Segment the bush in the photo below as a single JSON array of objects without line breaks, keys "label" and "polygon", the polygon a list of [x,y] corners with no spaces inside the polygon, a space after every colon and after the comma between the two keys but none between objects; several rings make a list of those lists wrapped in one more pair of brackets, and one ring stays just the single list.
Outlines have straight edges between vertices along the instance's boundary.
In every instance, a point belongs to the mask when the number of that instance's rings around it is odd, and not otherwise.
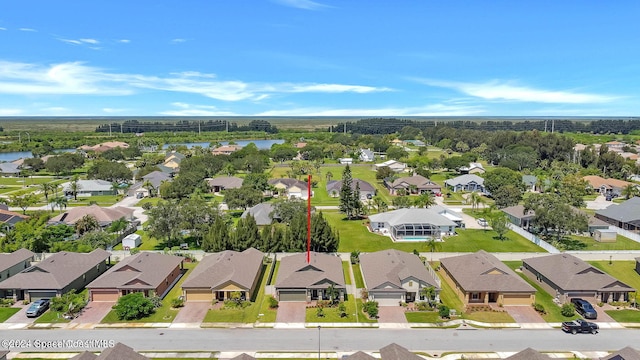
[{"label": "bush", "polygon": [[438,312],[440,317],[444,319],[449,319],[450,317],[450,309],[445,305],[440,305],[439,308]]},{"label": "bush", "polygon": [[422,311],[428,311],[433,310],[433,307],[427,302],[417,302],[416,305],[417,310]]},{"label": "bush", "polygon": [[564,303],[561,309],[561,314],[566,317],[571,317],[575,315],[575,308],[573,304],[571,303]]},{"label": "bush", "polygon": [[145,210],[151,210],[153,208],[153,204],[149,202],[147,202],[143,204],[142,207]]},{"label": "bush", "polygon": [[152,296],[148,298],[151,302],[153,304],[154,308],[160,308],[162,305],[162,300],[160,297],[156,296]]},{"label": "bush", "polygon": [[319,317],[324,317],[324,311],[322,307],[318,307],[316,311],[316,316]]},{"label": "bush", "polygon": [[144,297],[143,293],[138,292],[134,293],[128,294],[119,298],[117,303],[113,308],[120,320],[130,320],[139,319],[151,315],[155,310],[153,302],[149,299]]},{"label": "bush", "polygon": [[279,304],[278,300],[273,296],[270,296],[268,299],[269,308],[271,309],[275,309],[278,308]]},{"label": "bush", "polygon": [[543,305],[538,303],[534,303],[533,306],[535,311],[542,315],[546,314],[546,311]]},{"label": "bush", "polygon": [[77,314],[83,309],[86,304],[85,298],[83,294],[77,294],[74,289],[59,297],[55,297],[51,299],[50,304],[50,310],[58,312],[62,312],[67,315],[72,315]]},{"label": "bush", "polygon": [[184,300],[182,297],[178,297],[173,299],[172,298],[171,305],[174,308],[179,308],[184,306]]},{"label": "bush", "polygon": [[342,302],[338,305],[338,309],[339,315],[341,318],[347,317],[346,309],[346,305]]},{"label": "bush", "polygon": [[378,314],[378,303],[374,301],[366,301],[363,306],[363,310],[367,313],[370,318],[377,318]]},{"label": "bush", "polygon": [[13,305],[15,301],[11,298],[2,298],[4,299],[0,299],[0,307],[9,307]]}]

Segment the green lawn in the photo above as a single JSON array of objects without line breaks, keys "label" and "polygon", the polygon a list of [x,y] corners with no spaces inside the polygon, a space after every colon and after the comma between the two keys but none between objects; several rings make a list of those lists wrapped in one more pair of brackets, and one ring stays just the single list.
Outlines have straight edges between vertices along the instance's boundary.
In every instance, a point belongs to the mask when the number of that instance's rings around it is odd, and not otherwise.
[{"label": "green lawn", "polygon": [[[162,250],[165,248],[165,244],[157,239],[149,236],[146,231],[142,230],[137,230],[135,233],[141,236],[141,245],[137,248],[141,251],[150,250]],[[114,247],[114,250],[122,250],[122,244],[120,243]]]},{"label": "green lawn", "polygon": [[[444,275],[444,270],[441,269],[437,272],[441,279],[441,286],[440,299],[442,303],[451,309],[455,309],[458,314],[462,314],[464,307],[463,301],[457,295],[449,282],[445,280]],[[430,265],[434,268],[438,268],[440,263],[433,263]]]},{"label": "green lawn", "polygon": [[615,242],[599,242],[590,237],[572,235],[570,239],[580,241],[587,246],[580,250],[640,250],[640,243],[637,242],[623,236],[618,235]]},{"label": "green lawn", "polygon": [[640,311],[627,309],[628,310],[606,310],[605,312],[615,320],[618,322],[629,323],[640,323]]},{"label": "green lawn", "polygon": [[[346,306],[346,317],[340,317],[338,307],[327,308],[323,308],[324,316],[319,318],[317,315],[317,308],[307,308],[305,322],[333,323],[347,323],[351,322],[353,323],[357,322],[364,323],[375,323],[378,321],[369,319],[362,312],[362,303],[360,299],[356,299],[350,295],[348,299],[344,303]],[[357,305],[360,312],[357,312],[356,307],[356,303]]]},{"label": "green lawn", "polygon": [[0,177],[0,185],[16,186],[20,186],[27,185],[27,186],[36,185],[53,181],[55,179],[52,177],[29,177],[25,178],[21,177]]},{"label": "green lawn", "polygon": [[438,311],[410,311],[405,313],[405,317],[409,323],[432,323],[443,322],[439,315]]},{"label": "green lawn", "polygon": [[135,320],[119,320],[115,310],[111,310],[103,319],[100,323],[122,323],[126,322],[147,323],[163,323],[172,322],[179,310],[171,308],[171,301],[176,298],[182,295],[181,285],[189,275],[197,263],[189,263],[185,262],[184,265],[186,272],[166,296],[162,301],[162,306],[156,310],[153,314],[147,317]]},{"label": "green lawn", "polygon": [[63,312],[59,312],[48,310],[35,320],[34,323],[67,323],[71,321],[63,317]]},{"label": "green lawn", "polygon": [[635,261],[611,261],[611,265],[608,261],[589,261],[590,264],[599,269],[607,273],[615,278],[636,289],[640,291],[640,276],[635,271]]},{"label": "green lawn", "polygon": [[515,323],[515,320],[505,311],[501,312],[493,311],[476,311],[478,312],[466,313],[463,315],[464,319],[472,320],[487,323]]},{"label": "green lawn", "polygon": [[363,278],[359,264],[355,264],[351,266],[354,276],[356,288],[364,288],[364,283]]},{"label": "green lawn", "polygon": [[269,280],[268,286],[269,285],[275,285],[277,278],[278,273],[280,265],[280,261],[277,261],[275,264],[275,269],[274,269],[272,277]]},{"label": "green lawn", "polygon": [[4,322],[5,321],[16,313],[20,310],[20,308],[14,307],[0,307],[0,322]]},{"label": "green lawn", "polygon": [[346,261],[342,261],[343,274],[344,274],[345,281],[345,285],[351,285],[350,266],[350,262]]},{"label": "green lawn", "polygon": [[[366,220],[344,220],[344,215],[336,211],[323,211],[323,215],[334,228],[339,230],[340,238],[339,252],[349,252],[356,250],[363,252],[373,252],[388,249],[396,249],[409,252],[416,250],[423,252],[428,252],[426,242],[393,242],[390,237],[377,234],[370,232],[366,226]],[[544,250],[531,242],[511,231],[507,233],[504,241],[496,240],[497,234],[491,230],[471,229],[458,229],[456,236],[447,237],[444,242],[440,243],[438,251],[449,252],[473,252],[483,249],[489,252],[544,252]]]},{"label": "green lawn", "polygon": [[[553,297],[543,289],[534,281],[530,280],[527,276],[520,272],[516,273],[536,289],[536,303],[540,304],[544,307],[546,314],[542,316],[545,321],[550,322],[559,322],[571,320],[580,317],[576,315],[568,318],[561,314],[561,308],[553,302]],[[514,270],[522,266],[522,261],[505,261],[504,263],[512,269]]]},{"label": "green lawn", "polygon": [[264,292],[265,284],[268,278],[269,270],[271,265],[263,265],[262,274],[259,282],[257,285],[258,292],[255,296],[255,301],[245,308],[229,309],[225,308],[212,310],[209,310],[204,320],[205,323],[217,323],[221,322],[236,323],[255,323],[258,319],[264,301],[268,304],[268,302],[265,297]]},{"label": "green lawn", "polygon": [[259,310],[258,321],[264,323],[275,323],[277,314],[277,309],[272,309],[269,307],[269,303],[268,299],[272,296],[270,295],[264,295],[262,298]]},{"label": "green lawn", "polygon": [[141,207],[145,204],[147,203],[151,203],[154,206],[156,206],[162,199],[158,197],[151,198],[147,197],[145,197],[138,202],[136,206]]}]

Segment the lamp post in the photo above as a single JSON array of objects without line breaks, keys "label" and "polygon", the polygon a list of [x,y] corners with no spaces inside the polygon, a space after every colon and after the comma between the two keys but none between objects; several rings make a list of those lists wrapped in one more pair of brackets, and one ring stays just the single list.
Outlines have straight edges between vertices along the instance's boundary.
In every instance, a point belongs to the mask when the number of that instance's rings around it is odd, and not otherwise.
[{"label": "lamp post", "polygon": [[318,329],[318,360],[322,359],[321,358],[321,350],[320,333],[321,327],[319,324]]}]

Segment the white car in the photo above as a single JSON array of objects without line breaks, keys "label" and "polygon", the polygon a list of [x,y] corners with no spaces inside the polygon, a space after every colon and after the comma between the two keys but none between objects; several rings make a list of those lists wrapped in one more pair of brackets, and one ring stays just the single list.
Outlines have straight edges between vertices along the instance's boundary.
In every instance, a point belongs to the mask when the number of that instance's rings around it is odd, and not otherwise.
[{"label": "white car", "polygon": [[489,225],[486,219],[482,218],[478,218],[477,221],[479,225],[485,227],[489,226]]}]

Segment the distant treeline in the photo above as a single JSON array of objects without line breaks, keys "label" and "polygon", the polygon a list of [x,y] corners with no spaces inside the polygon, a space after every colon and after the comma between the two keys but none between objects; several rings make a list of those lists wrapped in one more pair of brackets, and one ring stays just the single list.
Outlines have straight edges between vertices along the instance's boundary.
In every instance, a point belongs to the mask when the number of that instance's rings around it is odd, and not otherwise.
[{"label": "distant treeline", "polygon": [[553,132],[576,132],[600,134],[612,133],[617,134],[627,134],[635,130],[640,130],[640,120],[604,120],[582,121],[551,119],[547,120],[501,121],[465,121],[461,120],[451,121],[444,120],[440,121],[433,120],[421,121],[392,118],[370,118],[357,121],[340,123],[330,128],[330,132],[346,132],[360,134],[390,134],[399,132],[405,127],[412,127],[427,132],[438,127],[447,127],[457,129],[492,131],[506,130],[517,131],[526,131],[533,130]]},{"label": "distant treeline", "polygon": [[136,120],[128,120],[122,123],[118,123],[104,124],[97,127],[95,131],[100,132],[142,133],[149,132],[199,132],[203,131],[207,132],[218,131],[241,132],[248,131],[263,131],[269,133],[277,133],[278,129],[265,120],[253,120],[246,125],[239,126],[237,123],[232,123],[225,120],[191,121],[183,120],[175,122],[143,122]]}]

